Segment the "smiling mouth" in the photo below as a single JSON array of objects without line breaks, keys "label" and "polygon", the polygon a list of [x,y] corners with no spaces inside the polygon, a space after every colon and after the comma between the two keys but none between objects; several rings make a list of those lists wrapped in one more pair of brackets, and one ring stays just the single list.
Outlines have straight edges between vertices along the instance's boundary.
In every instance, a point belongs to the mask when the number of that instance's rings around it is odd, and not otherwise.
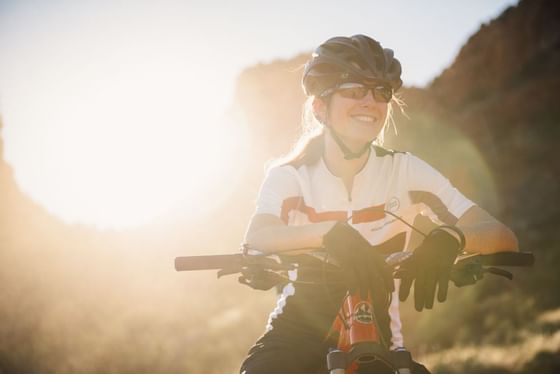
[{"label": "smiling mouth", "polygon": [[378,120],[379,119],[375,116],[363,115],[355,115],[357,116],[352,116],[352,118],[358,121],[372,124],[377,122]]}]

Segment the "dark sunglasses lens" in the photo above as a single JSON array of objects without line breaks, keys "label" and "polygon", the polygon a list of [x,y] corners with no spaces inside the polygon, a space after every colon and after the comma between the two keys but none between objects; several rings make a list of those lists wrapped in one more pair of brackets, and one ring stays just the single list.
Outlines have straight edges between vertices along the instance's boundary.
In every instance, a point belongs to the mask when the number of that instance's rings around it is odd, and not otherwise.
[{"label": "dark sunglasses lens", "polygon": [[392,88],[385,86],[376,86],[374,87],[357,87],[345,88],[338,90],[338,91],[342,97],[356,100],[360,100],[364,98],[368,94],[369,90],[371,90],[376,101],[380,102],[389,103],[392,97]]},{"label": "dark sunglasses lens", "polygon": [[345,98],[356,99],[360,99],[364,98],[367,94],[368,90],[368,88],[364,87],[351,87],[353,88],[349,88],[341,89],[339,92],[341,96]]},{"label": "dark sunglasses lens", "polygon": [[373,89],[374,94],[374,98],[378,101],[387,103],[391,101],[392,96],[392,92],[391,88],[383,86],[378,86]]}]

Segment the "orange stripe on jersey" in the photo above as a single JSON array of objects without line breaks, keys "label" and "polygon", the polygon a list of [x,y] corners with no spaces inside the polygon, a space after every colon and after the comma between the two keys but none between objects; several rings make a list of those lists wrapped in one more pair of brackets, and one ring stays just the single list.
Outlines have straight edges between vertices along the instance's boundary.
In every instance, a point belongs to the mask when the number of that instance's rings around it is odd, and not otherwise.
[{"label": "orange stripe on jersey", "polygon": [[352,223],[361,223],[370,222],[378,220],[385,219],[384,204],[380,204],[382,205],[374,206],[370,207],[356,211],[353,211]]},{"label": "orange stripe on jersey", "polygon": [[[333,211],[317,212],[314,208],[307,206],[301,196],[296,196],[285,199],[282,204],[281,211],[281,219],[287,224],[289,220],[289,213],[294,210],[300,211],[307,216],[309,221],[313,223],[325,221],[343,221],[347,219],[347,211]],[[379,220],[385,218],[384,205],[373,206],[363,209],[357,211],[353,211],[352,218],[352,223],[364,223]]]},{"label": "orange stripe on jersey", "polygon": [[344,211],[333,211],[317,212],[314,208],[307,206],[304,202],[302,197],[298,196],[294,197],[291,197],[284,200],[282,205],[281,212],[281,219],[288,224],[289,214],[292,210],[297,210],[303,213],[307,216],[309,221],[313,223],[332,220],[335,221],[343,221],[347,219],[347,213]]}]

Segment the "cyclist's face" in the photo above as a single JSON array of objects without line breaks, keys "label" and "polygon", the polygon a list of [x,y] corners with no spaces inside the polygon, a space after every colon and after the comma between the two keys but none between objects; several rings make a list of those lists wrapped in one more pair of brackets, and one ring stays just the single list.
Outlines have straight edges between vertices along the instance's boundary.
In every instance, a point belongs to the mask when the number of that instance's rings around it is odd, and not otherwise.
[{"label": "cyclist's face", "polygon": [[344,97],[338,92],[334,92],[331,97],[328,107],[328,125],[332,127],[346,142],[354,143],[357,147],[375,139],[383,127],[387,116],[388,104],[382,100],[376,101],[370,89],[365,97],[361,98]]}]

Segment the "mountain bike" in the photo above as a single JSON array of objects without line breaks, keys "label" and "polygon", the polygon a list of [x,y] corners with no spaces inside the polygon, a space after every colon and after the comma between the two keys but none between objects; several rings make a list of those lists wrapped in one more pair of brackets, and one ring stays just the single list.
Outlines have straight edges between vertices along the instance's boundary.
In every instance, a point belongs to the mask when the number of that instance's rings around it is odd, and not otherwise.
[{"label": "mountain bike", "polygon": [[[366,298],[361,298],[358,294],[349,292],[344,299],[334,325],[338,334],[338,344],[328,352],[326,359],[329,373],[334,374],[374,373],[379,374],[411,374],[413,362],[411,355],[406,349],[391,350],[383,340],[376,324],[375,313],[370,295]],[[239,281],[256,289],[267,290],[289,282],[288,272],[303,266],[319,266],[315,282],[319,283],[325,281],[324,272],[336,271],[332,264],[327,266],[311,254],[299,255],[264,255],[244,248],[241,253],[218,255],[176,257],[175,262],[175,270],[180,271],[207,270],[218,270],[218,277],[234,274],[240,274]],[[502,267],[532,266],[534,262],[533,254],[529,252],[500,252],[486,255],[478,254],[466,254],[458,257],[452,269],[450,280],[458,287],[475,284],[487,274],[502,276],[512,280],[514,275]],[[403,251],[393,253],[385,258],[386,263],[396,269],[413,252]]]}]

